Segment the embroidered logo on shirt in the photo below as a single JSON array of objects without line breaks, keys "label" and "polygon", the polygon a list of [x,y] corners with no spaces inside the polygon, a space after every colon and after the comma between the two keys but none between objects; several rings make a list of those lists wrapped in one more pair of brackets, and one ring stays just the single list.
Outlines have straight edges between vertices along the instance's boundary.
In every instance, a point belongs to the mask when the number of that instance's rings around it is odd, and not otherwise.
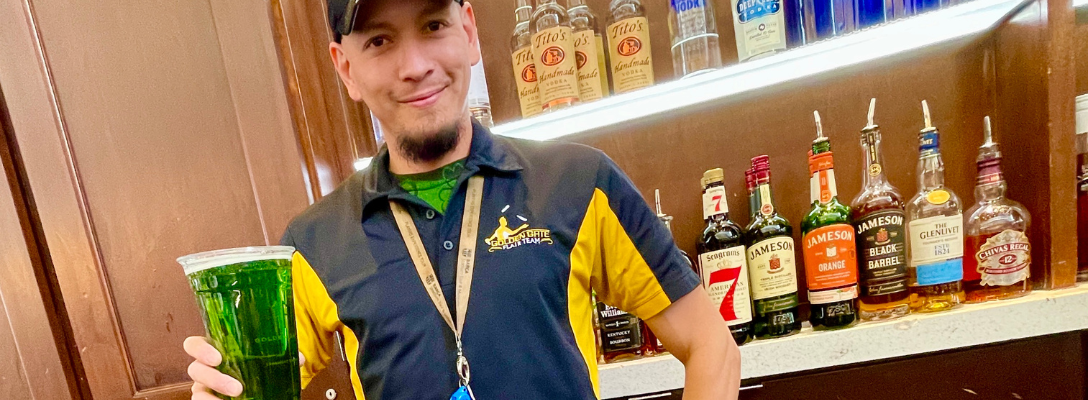
[{"label": "embroidered logo on shirt", "polygon": [[[510,228],[508,219],[504,216],[500,216],[498,220],[498,226],[492,235],[485,239],[485,243],[489,246],[488,252],[493,252],[499,250],[506,250],[529,244],[552,244],[551,233],[549,229],[535,228],[530,228],[527,218],[516,214],[516,218],[521,221],[521,225],[516,228]],[[503,210],[504,213],[510,206],[506,206]]]}]

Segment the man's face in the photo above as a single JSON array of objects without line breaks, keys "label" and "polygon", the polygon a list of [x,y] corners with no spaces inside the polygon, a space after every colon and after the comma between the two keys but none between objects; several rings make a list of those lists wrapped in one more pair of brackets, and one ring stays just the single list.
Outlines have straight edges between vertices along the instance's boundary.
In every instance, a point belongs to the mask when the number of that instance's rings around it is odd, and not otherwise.
[{"label": "man's face", "polygon": [[364,102],[378,119],[392,141],[428,141],[434,136],[456,131],[458,125],[466,116],[466,100],[471,68],[481,58],[476,43],[477,38],[474,15],[470,4],[459,5],[450,0],[369,0],[361,4],[354,31],[337,43],[329,44],[333,61],[352,99]]}]

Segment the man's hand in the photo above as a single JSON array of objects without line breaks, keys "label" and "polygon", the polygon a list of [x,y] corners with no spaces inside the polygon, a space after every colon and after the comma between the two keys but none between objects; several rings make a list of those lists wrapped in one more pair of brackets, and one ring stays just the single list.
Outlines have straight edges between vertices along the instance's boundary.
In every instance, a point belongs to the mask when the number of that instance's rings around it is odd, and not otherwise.
[{"label": "man's hand", "polygon": [[645,321],[669,351],[685,365],[685,382],[684,399],[737,399],[739,395],[740,377],[740,352],[731,335],[728,327],[713,305],[704,289],[700,286],[678,300],[657,315]]},{"label": "man's hand", "polygon": [[219,400],[209,390],[233,397],[240,396],[243,390],[242,385],[239,381],[215,369],[222,361],[222,355],[201,336],[187,337],[183,344],[185,352],[196,359],[188,366],[188,374],[194,382],[192,388],[192,400]]}]

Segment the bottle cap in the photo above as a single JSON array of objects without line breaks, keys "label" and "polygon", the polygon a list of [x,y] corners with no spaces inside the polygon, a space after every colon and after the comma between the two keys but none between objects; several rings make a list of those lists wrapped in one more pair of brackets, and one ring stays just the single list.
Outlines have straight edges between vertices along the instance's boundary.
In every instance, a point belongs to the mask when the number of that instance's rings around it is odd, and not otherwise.
[{"label": "bottle cap", "polygon": [[999,161],[1001,157],[1001,153],[998,145],[993,139],[991,120],[989,116],[984,116],[984,143],[979,148],[979,155],[976,161],[980,163],[979,166],[982,167],[981,163],[989,161]]},{"label": "bottle cap", "polygon": [[751,159],[753,176],[757,183],[769,181],[770,177],[769,162],[769,156],[765,155],[761,155]]},{"label": "bottle cap", "polygon": [[703,179],[706,183],[704,185],[716,182],[724,182],[724,173],[723,169],[719,168],[716,168],[705,171],[703,175]]},{"label": "bottle cap", "polygon": [[750,191],[754,190],[755,186],[755,179],[753,170],[750,168],[745,171],[746,185],[747,189]]},{"label": "bottle cap", "polygon": [[919,147],[920,151],[939,151],[939,134],[936,128],[932,124],[930,111],[926,100],[922,100],[923,115],[925,123],[925,127],[919,132]]},{"label": "bottle cap", "polygon": [[817,135],[813,142],[815,145],[815,143],[827,141],[828,139],[823,132],[821,119],[818,111],[813,111]]},{"label": "bottle cap", "polygon": [[861,133],[865,134],[869,132],[879,130],[879,126],[875,124],[874,120],[875,116],[875,110],[876,98],[871,98],[870,104],[867,116],[867,125],[862,129]]}]

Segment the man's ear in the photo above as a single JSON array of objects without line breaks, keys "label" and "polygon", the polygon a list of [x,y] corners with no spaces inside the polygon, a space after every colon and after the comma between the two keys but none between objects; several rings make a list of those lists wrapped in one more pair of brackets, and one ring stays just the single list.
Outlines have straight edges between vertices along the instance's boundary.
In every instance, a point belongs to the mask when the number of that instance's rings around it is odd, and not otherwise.
[{"label": "man's ear", "polygon": [[462,7],[462,24],[469,39],[470,51],[472,58],[470,65],[476,65],[482,58],[478,42],[479,41],[478,32],[474,11],[470,2],[465,1]]},{"label": "man's ear", "polygon": [[355,101],[362,101],[361,92],[357,90],[356,83],[351,76],[350,71],[350,62],[345,53],[342,43],[338,43],[334,41],[329,43],[330,56],[335,69],[347,90],[349,96]]}]

